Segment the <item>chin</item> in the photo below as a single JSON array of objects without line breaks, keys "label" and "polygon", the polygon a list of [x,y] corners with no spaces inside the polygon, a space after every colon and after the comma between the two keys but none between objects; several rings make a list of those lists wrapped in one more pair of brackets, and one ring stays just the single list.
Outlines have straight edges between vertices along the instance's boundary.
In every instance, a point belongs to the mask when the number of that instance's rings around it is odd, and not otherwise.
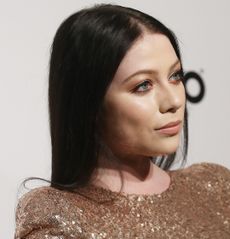
[{"label": "chin", "polygon": [[146,145],[153,155],[164,155],[171,154],[175,153],[180,145],[180,134],[176,134],[176,135],[169,136],[165,136],[155,137],[150,140],[149,139],[150,144]]},{"label": "chin", "polygon": [[175,153],[177,151],[178,147],[175,149],[173,149],[169,150],[171,149],[165,150],[165,152],[161,154],[164,155],[169,155]]},{"label": "chin", "polygon": [[162,145],[160,146],[162,147],[160,147],[153,152],[152,151],[152,156],[160,156],[172,154],[176,152],[179,146],[179,144],[177,143],[174,144]]},{"label": "chin", "polygon": [[164,148],[166,149],[164,151],[163,154],[172,154],[176,152],[179,146],[178,144],[174,144],[176,145],[171,145],[171,147]]}]

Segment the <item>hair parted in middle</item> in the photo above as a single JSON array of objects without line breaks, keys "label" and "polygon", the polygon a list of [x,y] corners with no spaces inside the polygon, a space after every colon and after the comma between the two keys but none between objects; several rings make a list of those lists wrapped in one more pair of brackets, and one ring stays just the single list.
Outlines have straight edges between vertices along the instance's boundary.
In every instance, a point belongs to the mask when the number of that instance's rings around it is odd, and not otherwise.
[{"label": "hair parted in middle", "polygon": [[[97,132],[97,117],[99,113],[107,90],[117,70],[119,65],[127,52],[138,39],[146,32],[163,34],[169,39],[179,60],[181,61],[180,53],[177,40],[173,32],[155,18],[135,9],[109,4],[99,4],[92,7],[81,10],[67,18],[59,27],[54,38],[50,60],[49,79],[49,110],[52,153],[52,165],[51,186],[61,189],[70,190],[88,183],[94,170],[97,166],[98,153],[101,147]],[[165,170],[169,169],[174,161],[177,152],[170,155],[162,156],[155,161],[159,166]],[[185,108],[185,112],[183,134],[183,163],[186,159],[188,140],[187,113],[187,108]]]}]

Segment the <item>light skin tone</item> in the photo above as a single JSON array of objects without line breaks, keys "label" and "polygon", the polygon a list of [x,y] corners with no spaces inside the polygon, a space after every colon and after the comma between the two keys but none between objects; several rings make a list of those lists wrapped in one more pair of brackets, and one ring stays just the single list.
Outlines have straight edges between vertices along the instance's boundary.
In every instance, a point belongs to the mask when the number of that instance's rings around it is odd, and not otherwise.
[{"label": "light skin tone", "polygon": [[[102,151],[99,155],[99,166],[95,172],[96,178],[94,182],[95,185],[107,188],[113,191],[121,191],[126,194],[159,194],[167,190],[170,184],[170,177],[168,173],[151,162],[150,157],[170,154],[176,151],[179,145],[180,136],[183,126],[185,103],[185,91],[182,81],[182,75],[180,62],[170,42],[167,37],[161,34],[145,32],[134,44],[129,50],[121,62],[110,86],[107,91],[99,118],[100,128],[100,135],[107,148],[111,150],[112,154],[109,154]],[[181,121],[179,133],[172,135],[161,134],[157,129],[169,123],[177,120]],[[111,158],[115,155],[118,164]]]}]

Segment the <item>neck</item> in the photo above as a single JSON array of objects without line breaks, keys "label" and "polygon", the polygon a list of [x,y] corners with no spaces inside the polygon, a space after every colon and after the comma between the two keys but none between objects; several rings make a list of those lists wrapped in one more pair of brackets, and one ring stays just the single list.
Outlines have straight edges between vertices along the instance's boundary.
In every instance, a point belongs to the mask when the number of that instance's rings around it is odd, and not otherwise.
[{"label": "neck", "polygon": [[157,194],[161,193],[166,190],[169,186],[170,182],[170,178],[168,174],[164,171],[152,163],[149,157],[138,157],[130,159],[119,159],[119,161],[109,160],[105,160],[102,156],[99,160],[99,165],[96,170],[95,179],[93,184],[109,189],[113,191],[120,191],[127,194]]}]

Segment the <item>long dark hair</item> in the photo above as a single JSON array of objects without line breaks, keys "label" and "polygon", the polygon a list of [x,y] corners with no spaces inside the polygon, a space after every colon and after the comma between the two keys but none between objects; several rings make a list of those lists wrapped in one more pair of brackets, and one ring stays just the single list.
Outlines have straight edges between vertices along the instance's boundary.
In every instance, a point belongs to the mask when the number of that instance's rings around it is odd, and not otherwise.
[{"label": "long dark hair", "polygon": [[[52,167],[51,186],[56,187],[60,189],[71,190],[77,187],[86,185],[89,181],[94,170],[97,166],[98,153],[100,148],[96,134],[96,119],[103,101],[104,96],[108,87],[111,82],[120,63],[127,52],[137,39],[142,35],[144,30],[154,33],[161,33],[168,37],[180,62],[181,58],[177,41],[172,31],[156,19],[146,14],[134,9],[110,4],[99,4],[90,8],[86,8],[72,15],[63,22],[57,31],[53,42],[50,62],[49,81],[49,110],[52,151]],[[174,161],[176,152],[171,155],[161,157],[157,159],[153,159],[159,166],[165,170],[169,169]],[[185,111],[183,134],[183,163],[186,159],[188,142],[187,113],[187,107]]]}]

